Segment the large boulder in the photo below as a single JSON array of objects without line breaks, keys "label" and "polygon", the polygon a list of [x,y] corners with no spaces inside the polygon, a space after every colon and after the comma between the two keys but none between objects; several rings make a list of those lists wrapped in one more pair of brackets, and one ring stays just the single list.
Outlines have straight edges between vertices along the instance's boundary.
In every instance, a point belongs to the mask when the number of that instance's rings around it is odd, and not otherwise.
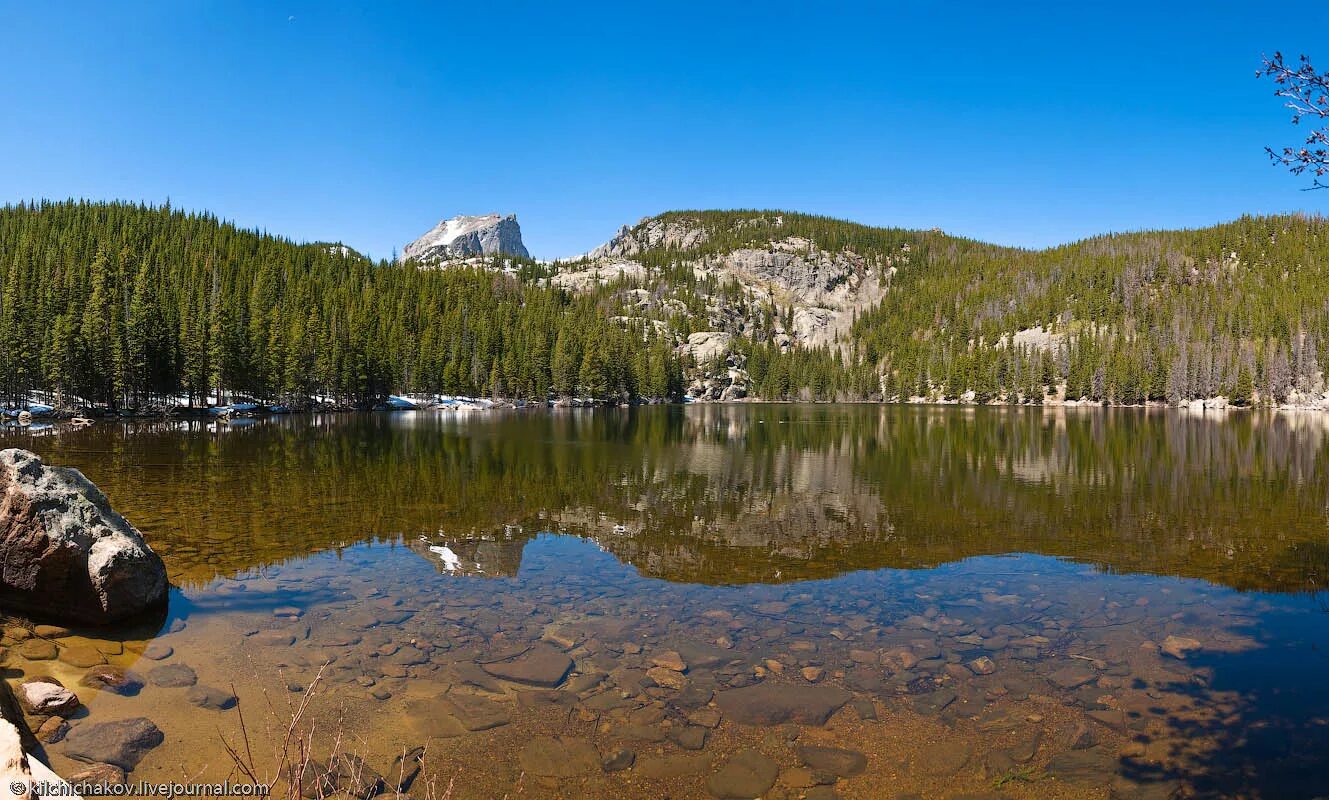
[{"label": "large boulder", "polygon": [[112,623],[164,605],[169,587],[163,561],[148,547],[140,533],[112,508],[102,492],[76,469],[47,467],[36,454],[18,449],[0,450],[0,607],[61,620],[92,624]]}]

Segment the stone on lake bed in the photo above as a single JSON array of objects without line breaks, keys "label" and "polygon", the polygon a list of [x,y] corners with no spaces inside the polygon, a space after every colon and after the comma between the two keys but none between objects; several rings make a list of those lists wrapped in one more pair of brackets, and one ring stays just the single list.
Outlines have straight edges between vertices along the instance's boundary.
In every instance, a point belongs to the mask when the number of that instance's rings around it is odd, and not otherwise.
[{"label": "stone on lake bed", "polygon": [[124,784],[126,777],[124,770],[114,765],[102,763],[91,763],[84,769],[69,775],[67,779],[69,783],[77,785],[81,784],[106,787]]},{"label": "stone on lake bed", "polygon": [[1090,783],[1099,783],[1108,781],[1116,774],[1120,759],[1104,746],[1095,746],[1085,749],[1068,751],[1054,755],[1049,761],[1045,770],[1053,776],[1067,782]]},{"label": "stone on lake bed", "polygon": [[119,695],[128,696],[135,694],[142,688],[143,682],[136,674],[130,673],[118,667],[110,665],[98,665],[90,669],[80,680],[80,685],[89,687]]},{"label": "stone on lake bed", "polygon": [[718,727],[722,718],[719,712],[709,708],[701,708],[691,712],[686,715],[687,720],[693,724],[713,729]]},{"label": "stone on lake bed", "polygon": [[1162,652],[1174,658],[1184,660],[1189,652],[1202,649],[1202,642],[1193,638],[1168,635],[1159,647]]},{"label": "stone on lake bed", "polygon": [[148,752],[162,743],[164,739],[162,732],[148,719],[140,717],[107,722],[85,723],[74,728],[66,738],[63,751],[66,756],[75,760],[87,762],[108,764],[130,772]]},{"label": "stone on lake bed", "polygon": [[569,656],[551,645],[543,643],[537,643],[528,650],[510,660],[480,665],[482,669],[491,676],[516,683],[551,688],[560,685],[573,667],[573,661]]},{"label": "stone on lake bed", "polygon": [[196,685],[187,691],[186,698],[192,704],[201,708],[212,710],[227,710],[234,707],[238,701],[237,697],[231,692],[210,686]]},{"label": "stone on lake bed", "polygon": [[684,725],[670,728],[667,735],[668,739],[684,749],[696,751],[704,748],[709,735],[709,728],[696,725]]},{"label": "stone on lake bed", "polygon": [[865,771],[867,764],[867,757],[862,753],[856,751],[838,748],[808,745],[800,745],[795,749],[801,762],[809,768],[842,777],[850,777],[858,775]]},{"label": "stone on lake bed", "polygon": [[1077,662],[1054,671],[1047,676],[1050,681],[1064,689],[1075,689],[1098,678],[1097,671],[1087,664],[1082,662]]},{"label": "stone on lake bed", "polygon": [[142,657],[152,660],[163,660],[170,657],[174,652],[171,646],[163,642],[154,640],[146,645],[142,652]]},{"label": "stone on lake bed", "polygon": [[681,689],[686,685],[688,680],[682,672],[663,667],[657,666],[651,668],[646,671],[646,675],[658,685],[675,690]]},{"label": "stone on lake bed", "polygon": [[538,777],[569,778],[590,774],[602,770],[602,760],[599,752],[593,744],[582,738],[563,736],[536,736],[523,747],[518,756],[518,761],[522,770]]},{"label": "stone on lake bed", "polygon": [[98,649],[90,645],[77,645],[69,647],[62,648],[58,656],[59,660],[72,666],[80,668],[87,668],[107,663],[105,657]]},{"label": "stone on lake bed", "polygon": [[67,734],[71,727],[62,717],[54,716],[46,719],[37,729],[34,734],[39,741],[44,744],[54,744],[60,742]]},{"label": "stone on lake bed", "polygon": [[791,722],[812,725],[824,725],[831,716],[851,699],[849,692],[835,686],[823,685],[805,685],[765,682],[720,692],[714,698],[722,714],[731,720],[742,724],[775,725]]},{"label": "stone on lake bed", "polygon": [[296,639],[295,635],[287,631],[281,630],[262,630],[250,637],[250,641],[263,646],[284,647],[294,644]]},{"label": "stone on lake bed", "polygon": [[676,672],[686,672],[688,667],[681,655],[675,650],[667,650],[652,656],[652,662],[655,666]]},{"label": "stone on lake bed", "polygon": [[657,780],[666,780],[699,774],[708,769],[711,763],[711,757],[704,753],[681,753],[641,758],[637,762],[635,773],[645,777]]},{"label": "stone on lake bed", "polygon": [[156,667],[149,671],[148,678],[153,685],[168,688],[184,688],[193,686],[197,681],[197,676],[193,669],[183,664],[169,664]]},{"label": "stone on lake bed", "polygon": [[778,766],[775,761],[757,751],[749,749],[737,753],[706,781],[707,790],[715,797],[721,800],[748,800],[762,796],[774,785],[778,772]]},{"label": "stone on lake bed", "polygon": [[25,711],[32,714],[66,717],[73,713],[80,705],[79,698],[71,691],[57,684],[40,680],[30,680],[19,685],[16,692],[19,701]]},{"label": "stone on lake bed", "polygon": [[985,656],[981,656],[967,663],[968,668],[975,674],[980,675],[989,675],[996,671],[996,665],[991,658]]},{"label": "stone on lake bed", "polygon": [[942,742],[928,749],[915,758],[913,765],[916,770],[926,775],[938,777],[948,777],[956,774],[967,764],[972,754],[972,747],[963,741],[943,740]]},{"label": "stone on lake bed", "polygon": [[503,705],[483,698],[459,694],[450,694],[436,698],[440,711],[456,718],[467,731],[477,732],[491,729],[509,724],[510,719]]},{"label": "stone on lake bed", "polygon": [[632,749],[622,748],[605,758],[602,762],[602,767],[605,772],[615,772],[624,770],[632,767],[636,759],[636,754]]},{"label": "stone on lake bed", "polygon": [[58,648],[54,643],[44,639],[31,638],[22,642],[17,648],[17,652],[24,658],[30,661],[38,661],[55,659],[58,654]]}]

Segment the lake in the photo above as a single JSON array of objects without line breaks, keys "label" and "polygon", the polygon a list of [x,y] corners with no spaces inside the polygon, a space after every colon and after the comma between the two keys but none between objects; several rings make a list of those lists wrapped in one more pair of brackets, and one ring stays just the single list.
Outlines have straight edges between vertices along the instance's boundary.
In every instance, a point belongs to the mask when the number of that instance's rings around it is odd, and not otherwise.
[{"label": "lake", "polygon": [[[147,716],[166,734],[131,774],[149,780],[238,776],[226,742],[264,779],[277,774],[289,722],[319,761],[350,753],[393,783],[423,762],[412,797],[901,797],[1314,797],[1329,791],[1329,421],[1322,414],[1195,414],[1175,410],[743,405],[695,405],[629,409],[295,416],[233,422],[144,421],[0,434],[0,442],[84,471],[164,558],[174,587],[166,618],[116,631],[67,630],[13,617],[4,620],[7,677],[56,676],[86,704],[72,725]],[[79,685],[91,662],[102,660],[129,670],[146,685],[123,695]],[[46,747],[57,773],[79,772],[66,740]]]}]

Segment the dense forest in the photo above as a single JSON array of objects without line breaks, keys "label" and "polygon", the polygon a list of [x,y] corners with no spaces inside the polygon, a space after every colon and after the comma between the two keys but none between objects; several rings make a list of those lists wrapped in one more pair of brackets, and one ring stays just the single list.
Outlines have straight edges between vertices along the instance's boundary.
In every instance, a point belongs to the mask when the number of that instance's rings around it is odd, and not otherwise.
[{"label": "dense forest", "polygon": [[[1050,394],[1121,404],[1182,401],[1222,396],[1237,404],[1306,403],[1322,396],[1329,335],[1329,222],[1316,216],[1250,217],[1205,229],[1114,234],[1038,251],[995,246],[934,231],[876,228],[823,217],[773,211],[671,212],[654,219],[700,227],[706,234],[685,250],[661,246],[636,255],[646,274],[570,291],[549,276],[586,265],[513,259],[439,269],[408,263],[371,261],[339,245],[297,243],[168,207],[70,201],[23,204],[0,209],[0,398],[12,404],[39,390],[70,404],[139,407],[165,402],[201,403],[223,394],[298,404],[313,396],[366,404],[391,393],[434,393],[541,399],[565,394],[613,400],[681,397],[689,382],[741,366],[750,395],[767,399],[934,400],[1040,403]],[[771,322],[792,309],[745,307],[743,286],[698,276],[693,268],[742,248],[766,248],[791,237],[879,266],[885,299],[856,315],[846,336],[818,349],[781,343]],[[693,364],[681,346],[692,332],[722,329],[716,306],[744,309],[728,357],[714,364]],[[655,297],[646,309],[633,298]]]},{"label": "dense forest", "polygon": [[641,261],[676,281],[688,281],[679,264],[790,237],[809,239],[828,252],[850,250],[875,262],[895,264],[883,303],[858,317],[845,341],[819,349],[782,349],[759,339],[741,344],[755,393],[766,398],[871,399],[965,399],[980,402],[1038,402],[1062,385],[1066,397],[1123,404],[1182,401],[1222,396],[1237,404],[1304,402],[1325,392],[1322,370],[1329,344],[1329,221],[1316,216],[1250,217],[1204,229],[1106,235],[1042,251],[1000,247],[940,233],[869,227],[827,218],[773,211],[688,211],[659,217],[703,227],[706,242],[685,252],[663,248],[641,254]]},{"label": "dense forest", "polygon": [[374,263],[338,245],[298,244],[224,223],[209,215],[121,203],[43,202],[0,208],[0,396],[15,403],[42,389],[69,403],[83,402],[113,407],[138,406],[175,399],[197,404],[218,392],[267,400],[301,401],[314,395],[361,403],[400,391],[543,398],[550,392],[620,398],[678,396],[682,370],[669,344],[650,332],[609,320],[593,296],[575,296],[522,279],[523,264],[511,274],[481,268],[421,269],[412,264]]}]

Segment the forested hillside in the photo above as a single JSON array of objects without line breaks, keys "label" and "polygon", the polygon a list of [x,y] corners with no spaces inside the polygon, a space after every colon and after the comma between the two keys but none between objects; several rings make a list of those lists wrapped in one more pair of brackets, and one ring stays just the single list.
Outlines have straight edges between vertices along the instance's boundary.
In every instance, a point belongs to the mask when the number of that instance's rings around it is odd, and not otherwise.
[{"label": "forested hillside", "polygon": [[1062,384],[1066,396],[1127,404],[1224,396],[1237,403],[1311,402],[1325,393],[1322,371],[1329,339],[1329,223],[1318,217],[1250,217],[1205,229],[1108,235],[1041,251],[1004,248],[931,232],[874,228],[836,220],[775,211],[673,212],[658,217],[678,239],[690,227],[686,251],[664,242],[632,256],[672,282],[696,286],[684,264],[698,264],[751,247],[776,251],[775,243],[809,241],[822,251],[855,253],[864,263],[888,265],[879,278],[890,286],[879,303],[855,317],[851,330],[836,343],[814,349],[776,345],[761,324],[737,344],[755,394],[768,398],[803,397],[860,399],[959,398],[979,401],[1040,402]]},{"label": "forested hillside", "polygon": [[195,403],[218,390],[274,401],[326,395],[353,402],[373,399],[393,390],[543,398],[552,387],[571,393],[581,388],[600,397],[664,396],[678,391],[678,365],[668,345],[647,333],[608,319],[592,298],[541,287],[521,277],[483,269],[424,270],[408,264],[373,263],[338,245],[301,245],[225,223],[212,216],[120,203],[43,203],[0,208],[0,394],[15,403],[36,388],[108,406],[142,405],[183,395]]},{"label": "forested hillside", "polygon": [[1108,235],[1042,251],[1005,248],[929,231],[876,228],[820,217],[774,211],[672,212],[644,220],[586,258],[552,264],[511,257],[431,265],[369,261],[341,245],[300,244],[173,209],[111,203],[66,202],[0,208],[0,393],[14,403],[36,389],[110,407],[140,406],[179,397],[197,403],[218,391],[290,403],[319,395],[357,403],[404,391],[531,398],[574,395],[611,399],[694,396],[829,399],[1043,402],[1050,396],[1128,404],[1224,397],[1238,404],[1323,404],[1325,350],[1329,345],[1329,223],[1314,217],[1250,217],[1206,229]]}]

